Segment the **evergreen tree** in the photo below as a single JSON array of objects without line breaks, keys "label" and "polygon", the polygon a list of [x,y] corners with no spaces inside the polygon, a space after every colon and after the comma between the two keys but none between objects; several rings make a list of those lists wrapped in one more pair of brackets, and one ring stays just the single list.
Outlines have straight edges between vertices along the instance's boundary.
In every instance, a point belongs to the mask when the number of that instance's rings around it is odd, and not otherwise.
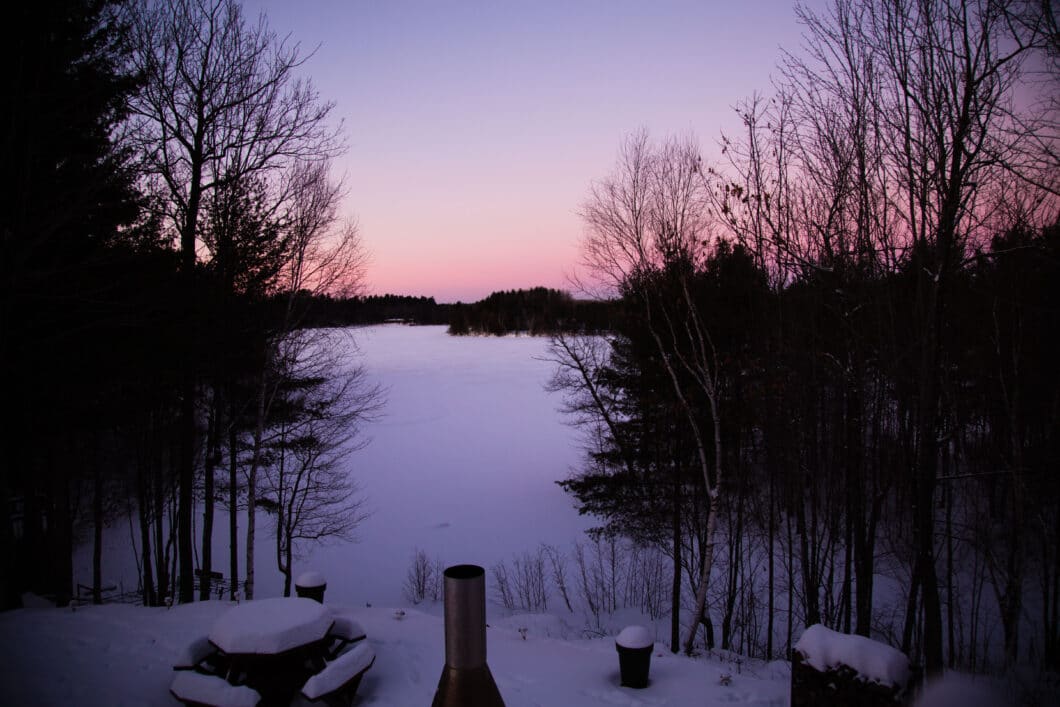
[{"label": "evergreen tree", "polygon": [[[2,138],[4,159],[0,163],[0,364],[10,377],[4,394],[16,417],[3,431],[7,471],[3,476],[0,530],[4,605],[12,605],[21,589],[50,593],[62,602],[72,592],[70,561],[78,503],[77,482],[95,477],[96,497],[101,493],[104,433],[112,432],[123,412],[112,397],[134,386],[143,367],[122,368],[126,353],[139,349],[142,326],[155,333],[145,298],[154,298],[165,309],[167,274],[173,264],[157,248],[151,224],[139,224],[138,198],[124,148],[114,140],[137,81],[126,72],[126,32],[112,3],[100,0],[70,0],[19,5],[7,11],[1,44],[7,69],[0,80],[4,97]],[[147,273],[155,276],[147,290],[139,290]],[[96,525],[102,523],[97,502]]]}]

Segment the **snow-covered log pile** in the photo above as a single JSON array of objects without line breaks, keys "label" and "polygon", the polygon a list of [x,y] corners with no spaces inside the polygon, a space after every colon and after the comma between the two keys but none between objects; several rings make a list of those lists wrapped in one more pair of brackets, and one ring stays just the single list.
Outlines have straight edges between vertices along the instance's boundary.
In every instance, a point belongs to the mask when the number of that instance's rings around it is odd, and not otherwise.
[{"label": "snow-covered log pile", "polygon": [[906,656],[896,649],[865,637],[838,633],[819,624],[808,627],[793,649],[791,707],[836,707],[848,705],[862,705],[866,707],[883,707],[904,704],[910,692],[913,672]]}]

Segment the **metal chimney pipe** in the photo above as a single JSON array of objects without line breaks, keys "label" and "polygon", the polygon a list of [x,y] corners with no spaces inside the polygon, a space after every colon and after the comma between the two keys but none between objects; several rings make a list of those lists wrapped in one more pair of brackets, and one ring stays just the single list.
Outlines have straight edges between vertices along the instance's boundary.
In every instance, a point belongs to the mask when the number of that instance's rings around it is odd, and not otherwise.
[{"label": "metal chimney pipe", "polygon": [[504,707],[503,701],[486,662],[485,577],[484,568],[474,565],[454,565],[444,571],[444,609],[446,662],[431,707]]}]

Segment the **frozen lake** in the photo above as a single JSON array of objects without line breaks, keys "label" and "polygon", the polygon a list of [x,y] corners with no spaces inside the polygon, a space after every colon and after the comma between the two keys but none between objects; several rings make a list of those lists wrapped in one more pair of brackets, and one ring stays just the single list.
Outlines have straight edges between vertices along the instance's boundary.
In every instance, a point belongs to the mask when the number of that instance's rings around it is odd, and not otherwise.
[{"label": "frozen lake", "polygon": [[568,546],[590,523],[577,515],[570,498],[554,482],[565,477],[579,459],[577,435],[558,414],[559,397],[543,390],[554,366],[543,359],[548,341],[539,337],[450,337],[445,328],[390,325],[358,329],[355,337],[370,378],[388,387],[384,418],[365,429],[372,443],[349,458],[350,471],[359,479],[374,515],[360,527],[358,544],[321,548],[308,564],[326,567],[330,586],[355,601],[401,603],[402,584],[414,546],[447,564],[470,563],[486,566],[544,542]]},{"label": "frozen lake", "polygon": [[[544,359],[548,341],[538,337],[449,337],[445,328],[386,325],[354,330],[357,351],[350,354],[366,366],[370,380],[388,388],[383,417],[365,428],[371,444],[347,458],[349,470],[359,482],[373,515],[359,527],[357,543],[335,543],[314,548],[296,565],[294,575],[311,568],[326,573],[329,598],[351,604],[404,605],[401,589],[415,547],[446,564],[471,563],[487,566],[545,542],[568,547],[592,522],[578,515],[570,498],[553,482],[565,478],[580,459],[577,431],[563,424],[559,396],[543,390],[554,366]],[[110,530],[104,560],[104,582],[136,587],[136,573],[125,522]],[[259,512],[256,563],[256,597],[278,596],[283,586],[275,565],[270,518]],[[219,511],[215,520],[214,562],[227,574],[227,515]],[[76,581],[90,585],[90,548],[85,547],[75,563]],[[240,537],[245,533],[245,518],[240,518]],[[197,530],[201,525],[201,512],[195,520]]]}]

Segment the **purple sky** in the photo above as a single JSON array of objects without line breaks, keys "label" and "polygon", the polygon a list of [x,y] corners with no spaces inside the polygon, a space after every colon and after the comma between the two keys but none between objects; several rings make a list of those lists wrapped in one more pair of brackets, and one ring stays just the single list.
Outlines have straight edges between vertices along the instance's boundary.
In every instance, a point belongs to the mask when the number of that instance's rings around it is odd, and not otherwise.
[{"label": "purple sky", "polygon": [[495,290],[543,285],[562,288],[575,262],[582,226],[576,214],[591,181],[609,173],[623,137],[643,126],[654,136],[695,134],[709,160],[720,132],[739,131],[731,106],[755,92],[767,92],[781,46],[796,49],[800,36],[791,0],[668,2],[383,2],[328,0],[244,0],[248,17],[264,10],[272,28],[309,48],[321,45],[305,68],[323,98],[334,101],[351,149],[337,166],[349,187],[344,212],[357,218],[370,256],[369,291],[434,296],[440,301],[475,301]]}]

